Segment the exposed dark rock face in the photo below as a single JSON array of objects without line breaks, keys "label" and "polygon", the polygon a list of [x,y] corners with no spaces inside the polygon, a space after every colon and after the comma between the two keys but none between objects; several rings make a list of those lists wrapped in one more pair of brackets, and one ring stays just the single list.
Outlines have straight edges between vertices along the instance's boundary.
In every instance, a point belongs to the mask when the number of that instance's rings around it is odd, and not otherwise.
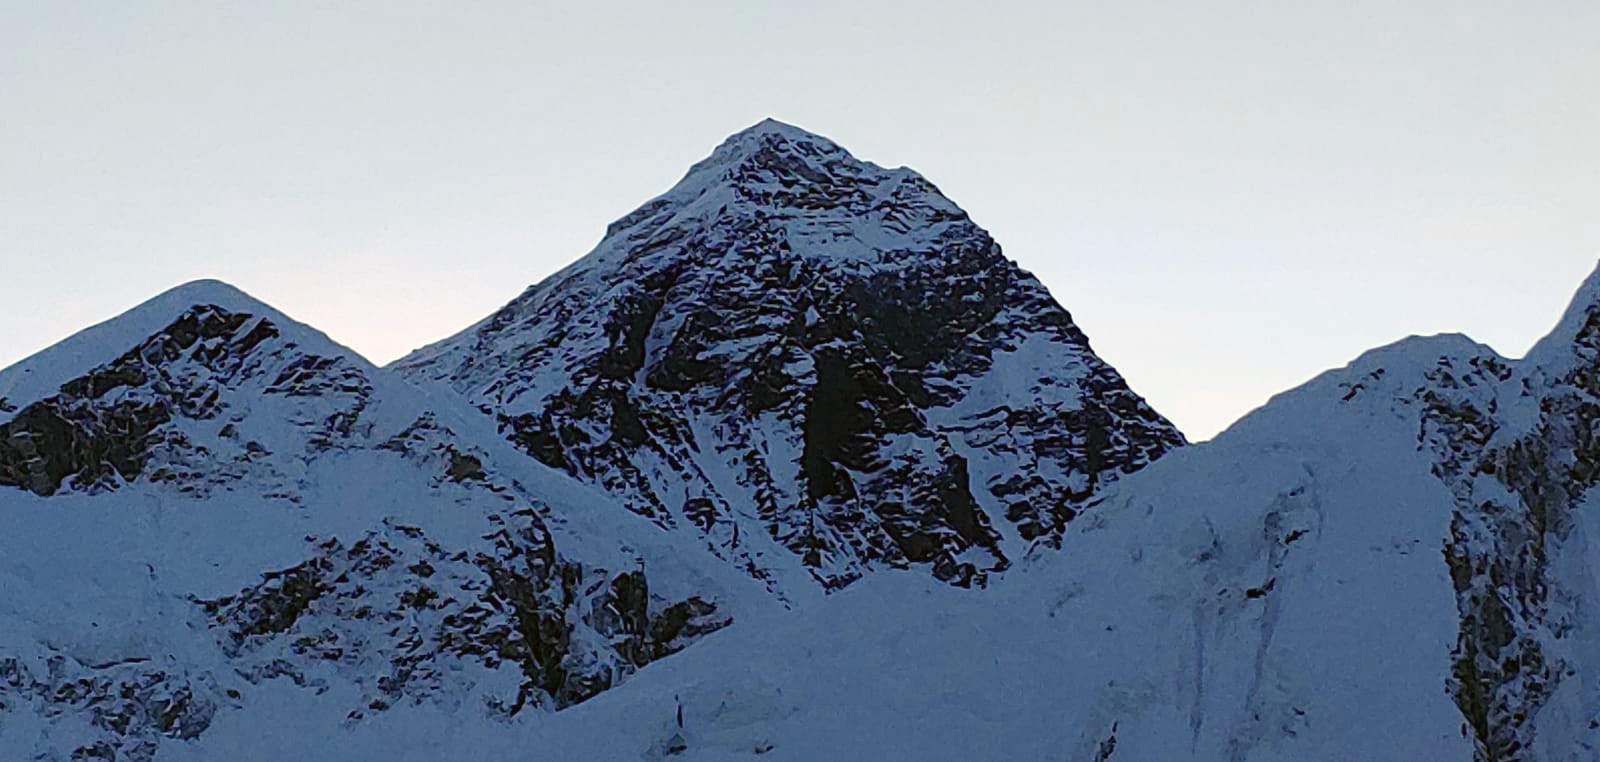
[{"label": "exposed dark rock face", "polygon": [[[1436,458],[1434,473],[1449,485],[1458,500],[1444,557],[1450,569],[1461,619],[1450,689],[1477,742],[1479,760],[1519,760],[1530,735],[1528,721],[1545,699],[1549,676],[1534,627],[1544,616],[1541,532],[1528,533],[1530,518],[1523,505],[1475,498],[1475,481],[1482,476],[1495,477],[1495,463],[1505,452],[1488,447],[1500,425],[1494,415],[1499,405],[1491,391],[1510,376],[1510,368],[1490,358],[1473,358],[1469,368],[1444,360],[1427,377],[1431,384],[1418,392],[1425,411],[1422,444],[1431,446]],[[1526,622],[1520,634],[1512,624],[1513,616]]]},{"label": "exposed dark rock face", "polygon": [[675,653],[697,638],[730,622],[699,597],[672,603],[650,596],[643,572],[611,573],[562,560],[534,510],[490,515],[490,550],[450,550],[428,539],[420,528],[388,525],[347,546],[336,538],[313,541],[314,557],[298,566],[264,575],[262,583],[236,595],[201,603],[249,681],[285,677],[304,683],[310,665],[332,665],[365,689],[364,704],[349,711],[351,721],[405,702],[420,702],[451,693],[454,665],[468,660],[488,669],[514,668],[524,676],[515,693],[486,699],[495,710],[512,715],[529,706],[563,707],[591,698],[653,660]]},{"label": "exposed dark rock face", "polygon": [[956,584],[977,584],[1032,544],[1058,545],[1065,524],[1119,478],[1184,443],[1180,434],[1095,356],[1081,331],[1038,281],[1007,260],[989,236],[917,173],[862,163],[823,138],[768,121],[730,139],[671,191],[613,224],[595,253],[528,291],[473,330],[402,360],[397,367],[415,381],[445,383],[500,420],[504,434],[536,459],[608,490],[663,527],[698,533],[712,550],[781,590],[770,574],[796,565],[827,588],[843,586],[874,567],[922,566]]},{"label": "exposed dark rock face", "polygon": [[1492,492],[1479,484],[1472,494],[1473,503],[1458,512],[1453,528],[1454,541],[1447,551],[1462,613],[1461,637],[1456,653],[1455,696],[1480,740],[1479,759],[1495,762],[1528,758],[1534,740],[1538,716],[1563,679],[1574,676],[1579,665],[1570,662],[1592,605],[1580,592],[1586,581],[1555,571],[1553,560],[1574,538],[1575,514],[1600,478],[1600,436],[1593,425],[1600,420],[1600,305],[1590,305],[1570,348],[1577,361],[1552,378],[1527,379],[1518,394],[1533,392],[1523,401],[1536,400],[1539,415],[1528,429],[1506,422],[1497,438],[1490,422],[1479,424],[1491,444],[1476,465],[1478,481],[1494,481],[1501,488]]}]

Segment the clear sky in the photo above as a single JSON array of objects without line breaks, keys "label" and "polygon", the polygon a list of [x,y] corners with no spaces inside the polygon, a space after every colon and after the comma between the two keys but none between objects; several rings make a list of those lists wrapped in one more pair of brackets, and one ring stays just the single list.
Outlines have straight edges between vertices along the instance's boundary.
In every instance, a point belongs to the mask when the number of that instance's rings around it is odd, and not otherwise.
[{"label": "clear sky", "polygon": [[1405,334],[1461,331],[1516,357],[1549,328],[1600,252],[1600,3],[1588,2],[1243,3],[759,2],[544,3],[534,2],[0,3],[0,367],[180,282],[207,276],[228,280],[380,362],[459,330],[594,246],[608,223],[669,186],[726,135],[769,115],[831,137],[865,160],[917,168],[964,208],[1073,312],[1099,352],[1194,439],[1206,438],[1275,393]]}]

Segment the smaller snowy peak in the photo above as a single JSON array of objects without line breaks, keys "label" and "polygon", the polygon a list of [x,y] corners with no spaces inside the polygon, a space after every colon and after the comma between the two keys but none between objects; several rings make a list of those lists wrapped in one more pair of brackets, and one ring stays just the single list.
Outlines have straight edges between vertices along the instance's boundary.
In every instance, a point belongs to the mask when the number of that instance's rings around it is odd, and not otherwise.
[{"label": "smaller snowy peak", "polygon": [[1420,379],[1428,372],[1442,363],[1475,358],[1492,358],[1505,362],[1492,348],[1459,332],[1424,336],[1413,335],[1364,352],[1342,368],[1326,371],[1304,384],[1277,396],[1287,397],[1309,393],[1316,394],[1335,387],[1348,395],[1353,389],[1357,394],[1377,387],[1365,380],[1386,379],[1385,387],[1395,387]]},{"label": "smaller snowy peak", "polygon": [[[1585,387],[1600,365],[1600,271],[1598,267],[1579,287],[1554,328],[1521,359],[1506,358],[1488,346],[1459,333],[1410,337],[1367,351],[1342,368],[1327,371],[1304,384],[1274,397],[1268,404],[1242,418],[1223,436],[1276,436],[1285,434],[1279,423],[1304,422],[1315,415],[1346,419],[1335,408],[1353,406],[1379,415],[1397,415],[1404,418],[1481,408],[1485,415],[1493,413],[1496,442],[1511,441],[1529,434],[1546,414],[1540,403],[1575,387]],[[1328,399],[1340,402],[1339,406],[1327,406]]]},{"label": "smaller snowy peak", "polygon": [[[1461,388],[1478,389],[1483,395],[1492,394],[1490,387],[1509,377],[1515,365],[1489,347],[1459,333],[1411,336],[1365,352],[1344,367],[1327,371],[1301,385],[1277,395],[1227,429],[1218,439],[1264,441],[1304,438],[1307,423],[1314,422],[1322,437],[1332,442],[1351,433],[1346,429],[1370,425],[1370,416],[1411,418],[1421,413],[1421,403],[1445,391]],[[1365,416],[1348,416],[1351,409],[1365,411]]]},{"label": "smaller snowy peak", "polygon": [[343,447],[378,422],[389,428],[405,421],[388,421],[380,401],[407,396],[410,386],[381,372],[358,355],[231,286],[215,281],[201,281],[174,288],[111,320],[74,335],[0,375],[0,487],[18,487],[45,497],[61,491],[96,493],[117,490],[137,482],[167,485],[177,492],[202,498],[244,479],[276,485],[274,489],[292,499],[300,470],[325,452]]},{"label": "smaller snowy peak", "polygon": [[371,366],[353,351],[337,344],[320,332],[296,321],[241,290],[220,280],[202,279],[176,286],[110,319],[83,330],[5,369],[0,369],[0,421],[6,420],[22,406],[54,394],[66,383],[138,346],[196,308],[211,307],[236,315],[245,315],[270,321],[286,338],[321,354],[347,356],[366,368]]},{"label": "smaller snowy peak", "polygon": [[[135,479],[178,482],[204,495],[206,485],[223,486],[239,478],[267,449],[257,440],[236,442],[237,457],[219,464],[215,440],[233,439],[253,404],[277,396],[286,403],[262,417],[278,423],[306,418],[319,429],[312,440],[331,446],[333,434],[344,434],[372,392],[366,373],[346,358],[305,353],[270,319],[203,303],[186,309],[171,322],[109,360],[60,384],[58,392],[21,406],[0,425],[0,486],[17,486],[46,497],[65,487],[93,492],[114,489]],[[346,397],[351,411],[316,403],[308,410],[299,400],[331,401]]]},{"label": "smaller snowy peak", "polygon": [[723,605],[745,582],[712,557],[663,534],[622,507],[529,461],[456,397],[431,397],[230,286],[205,281],[178,288],[41,354],[33,366],[58,377],[0,421],[0,536],[8,539],[0,587],[33,591],[31,601],[10,601],[0,639],[0,758],[153,759],[170,739],[195,740],[220,713],[237,711],[263,694],[307,686],[340,699],[346,726],[425,704],[504,718],[530,707],[560,708],[588,699],[730,622],[736,606]]},{"label": "smaller snowy peak", "polygon": [[1413,335],[1364,352],[1343,369],[1329,372],[1326,376],[1341,374],[1348,376],[1365,376],[1379,371],[1392,376],[1420,376],[1445,361],[1490,357],[1505,361],[1492,348],[1460,333],[1426,335]]}]

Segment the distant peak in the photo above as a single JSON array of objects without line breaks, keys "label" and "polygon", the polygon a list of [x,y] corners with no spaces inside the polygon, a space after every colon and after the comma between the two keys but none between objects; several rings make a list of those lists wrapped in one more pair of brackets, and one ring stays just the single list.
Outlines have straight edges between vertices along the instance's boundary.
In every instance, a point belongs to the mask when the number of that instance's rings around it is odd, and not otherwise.
[{"label": "distant peak", "polygon": [[1460,332],[1451,332],[1428,335],[1411,335],[1387,344],[1365,351],[1349,364],[1348,368],[1364,373],[1379,369],[1414,368],[1425,370],[1432,368],[1443,358],[1491,357],[1503,360],[1494,349]]},{"label": "distant peak", "polygon": [[296,326],[277,311],[233,286],[218,280],[206,279],[193,281],[171,288],[114,317],[80,331],[0,372],[0,397],[9,397],[15,401],[33,401],[52,394],[65,382],[121,355],[197,307],[214,306],[230,312],[269,318],[282,329],[295,330],[299,339],[321,335],[308,328]]}]

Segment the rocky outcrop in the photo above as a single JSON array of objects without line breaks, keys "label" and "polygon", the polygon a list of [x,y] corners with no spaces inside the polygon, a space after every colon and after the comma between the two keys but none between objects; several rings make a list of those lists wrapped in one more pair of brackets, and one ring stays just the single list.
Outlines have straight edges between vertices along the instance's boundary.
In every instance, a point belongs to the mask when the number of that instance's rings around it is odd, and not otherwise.
[{"label": "rocky outcrop", "polygon": [[352,722],[400,703],[456,697],[460,687],[451,684],[467,661],[489,670],[511,669],[522,674],[510,693],[483,697],[492,709],[511,716],[530,706],[565,707],[597,695],[648,663],[680,650],[698,637],[730,622],[700,597],[672,603],[650,595],[643,571],[612,573],[561,559],[534,511],[525,509],[491,516],[488,549],[448,549],[429,539],[420,528],[390,524],[348,545],[335,538],[311,540],[315,556],[297,566],[264,575],[261,583],[236,595],[200,602],[240,670],[251,682],[284,677],[304,684],[311,668],[331,665],[363,688],[365,699],[348,713]]}]

